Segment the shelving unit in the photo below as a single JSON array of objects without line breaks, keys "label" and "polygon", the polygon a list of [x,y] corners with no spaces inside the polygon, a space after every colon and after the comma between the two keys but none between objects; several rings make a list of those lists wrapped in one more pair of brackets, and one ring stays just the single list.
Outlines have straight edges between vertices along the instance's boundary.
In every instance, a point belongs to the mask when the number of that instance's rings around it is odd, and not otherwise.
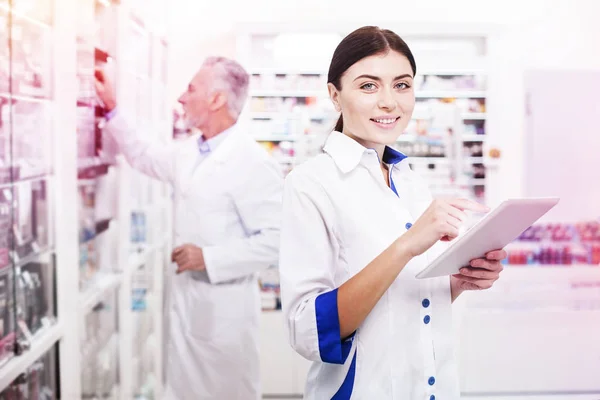
[{"label": "shelving unit", "polygon": [[80,310],[81,314],[85,315],[91,312],[93,308],[101,302],[104,294],[118,288],[123,280],[123,276],[118,273],[109,273],[97,277],[94,286],[91,287],[84,292],[80,294],[81,299],[80,302]]},{"label": "shelving unit", "polygon": [[[121,399],[139,399],[162,398],[162,281],[169,261],[170,236],[164,234],[169,231],[171,203],[169,187],[131,169],[121,157],[118,163],[120,180],[119,187],[120,220],[119,229],[120,243],[118,259],[122,269],[123,278],[119,299],[119,362]],[[166,2],[155,2],[152,9],[144,2],[130,1],[120,3],[121,12],[118,23],[125,37],[118,43],[117,52],[121,60],[116,75],[117,82],[124,82],[116,93],[120,111],[126,115],[132,128],[143,132],[151,138],[165,143],[171,139],[171,115],[166,103],[167,81],[166,61],[167,53],[165,18]]]},{"label": "shelving unit", "polygon": [[[407,41],[415,45],[419,69],[415,82],[416,107],[406,133],[399,138],[397,148],[407,154],[414,170],[425,175],[432,171],[445,172],[448,181],[433,180],[429,182],[434,195],[453,195],[485,200],[485,172],[487,159],[484,155],[486,111],[486,85],[485,52],[464,55],[464,60],[421,59],[418,54],[420,41],[427,41],[427,35],[406,36]],[[326,87],[328,59],[305,66],[283,64],[284,50],[277,48],[278,40],[286,35],[286,30],[246,27],[238,33],[239,57],[251,75],[250,99],[242,115],[252,135],[280,160],[285,172],[319,152],[329,132],[333,129],[337,116],[329,99]],[[470,34],[454,39],[466,48],[486,40],[483,32],[480,36]],[[324,35],[339,34],[340,40],[345,34],[323,30]],[[269,64],[277,66],[262,67]],[[294,32],[297,41],[298,32]]]},{"label": "shelving unit", "polygon": [[[165,2],[142,3],[131,0],[60,0],[36,2],[35,7],[27,7],[26,2],[0,2],[0,56],[7,69],[0,80],[0,307],[3,312],[1,345],[17,354],[0,351],[0,394],[18,397],[21,385],[31,379],[48,398],[78,399],[97,398],[124,400],[162,398],[162,284],[170,240],[170,192],[166,186],[134,175],[110,139],[101,133],[105,119],[95,97],[94,68],[101,65],[116,85],[119,112],[126,115],[136,129],[143,129],[158,140],[171,141],[171,115],[166,103],[166,51]],[[60,368],[60,384],[56,368]]]},{"label": "shelving unit", "polygon": [[[55,194],[58,188],[58,173],[53,164],[53,148],[55,135],[53,107],[57,97],[52,88],[52,70],[48,69],[50,59],[55,48],[53,39],[54,25],[52,14],[45,14],[46,9],[41,5],[31,17],[21,7],[12,10],[10,3],[0,2],[0,57],[2,61],[2,72],[0,80],[0,310],[2,314],[0,321],[0,392],[6,388],[6,395],[10,396],[14,391],[8,387],[14,380],[25,381],[30,374],[43,374],[52,370],[53,366],[44,362],[47,354],[53,353],[56,343],[65,333],[64,327],[57,315],[54,300],[58,292],[53,284],[58,270],[56,256],[58,243],[55,236]],[[38,379],[38,389],[47,382]]]},{"label": "shelving unit", "polygon": [[32,345],[31,349],[21,356],[13,358],[1,367],[0,382],[0,387],[4,388],[8,387],[11,383],[27,370],[34,362],[46,354],[62,337],[63,328],[60,324],[56,324],[41,331],[33,336]]},{"label": "shelving unit", "polygon": [[[485,120],[486,118],[486,114],[482,112],[464,112],[462,115],[463,120]],[[466,140],[467,135],[463,135],[463,140]],[[481,135],[477,135],[475,136],[479,136]]]},{"label": "shelving unit", "polygon": [[[422,91],[416,93],[415,96],[418,99],[447,99],[451,98],[460,99],[473,99],[478,98],[485,99],[486,95],[485,91]],[[462,75],[461,73],[456,75]]]}]

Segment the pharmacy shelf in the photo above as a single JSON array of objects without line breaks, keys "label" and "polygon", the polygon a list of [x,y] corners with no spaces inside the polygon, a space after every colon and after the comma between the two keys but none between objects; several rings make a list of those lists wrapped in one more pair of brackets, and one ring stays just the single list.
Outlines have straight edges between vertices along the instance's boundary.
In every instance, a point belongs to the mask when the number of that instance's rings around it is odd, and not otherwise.
[{"label": "pharmacy shelf", "polygon": [[13,9],[11,9],[8,5],[2,4],[0,4],[0,9],[11,13],[15,16],[31,23],[40,27],[46,28],[50,28],[50,25],[48,23],[32,18],[20,11]]},{"label": "pharmacy shelf", "polygon": [[[464,120],[473,121],[482,121],[486,119],[486,114],[484,113],[470,112],[466,112],[461,114],[461,118]],[[412,119],[415,120],[429,120],[434,118],[434,114],[430,112],[419,112],[413,114]]]},{"label": "pharmacy shelf", "polygon": [[328,92],[321,90],[285,90],[253,90],[249,93],[251,97],[287,97],[294,98],[317,97],[328,97]]},{"label": "pharmacy shelf", "polygon": [[318,112],[288,111],[275,111],[271,112],[249,112],[247,116],[252,120],[295,120],[307,118],[307,119],[314,120],[332,119],[338,116],[338,114],[333,112]]},{"label": "pharmacy shelf", "polygon": [[248,115],[251,119],[296,119],[300,117],[297,113],[289,112],[249,112]]},{"label": "pharmacy shelf", "polygon": [[[321,69],[292,68],[288,67],[284,68],[254,68],[247,71],[252,75],[312,75],[327,76],[328,72]],[[486,73],[484,69],[469,68],[464,68],[460,69],[431,69],[418,72],[418,75],[427,76],[470,76],[485,75]]]},{"label": "pharmacy shelf", "polygon": [[407,159],[409,163],[431,164],[441,164],[439,165],[451,164],[451,160],[445,157],[408,157]]},{"label": "pharmacy shelf", "polygon": [[558,264],[505,264],[503,274],[509,274],[522,277],[536,277],[538,272],[539,272],[549,275],[554,275],[560,277],[574,276],[587,277],[591,275],[600,278],[600,265],[586,264],[572,264],[568,265]]},{"label": "pharmacy shelf", "polygon": [[10,253],[10,257],[13,262],[13,266],[15,270],[29,263],[37,260],[42,257],[46,256],[51,257],[55,252],[55,248],[45,247],[41,249],[36,248],[29,254],[22,258],[18,258],[18,256],[11,251]]},{"label": "pharmacy shelf", "polygon": [[123,275],[116,273],[111,273],[97,278],[90,288],[85,291],[80,295],[81,299],[80,306],[80,314],[84,317],[98,304],[106,293],[117,288],[122,283]]},{"label": "pharmacy shelf", "polygon": [[53,178],[51,175],[44,175],[47,173],[52,173],[49,171],[42,174],[43,175],[38,174],[15,180],[11,182],[0,183],[0,189],[8,188],[17,186],[21,184],[30,183],[41,181],[52,182]]},{"label": "pharmacy shelf", "polygon": [[412,142],[416,140],[418,136],[414,134],[403,134],[398,137],[397,142]]},{"label": "pharmacy shelf", "polygon": [[465,120],[485,120],[486,118],[486,113],[474,112],[466,112],[462,114],[462,119]]},{"label": "pharmacy shelf", "polygon": [[296,141],[300,139],[300,137],[296,135],[260,135],[256,136],[252,136],[256,141],[263,142],[271,142],[292,141]]},{"label": "pharmacy shelf", "polygon": [[254,68],[248,71],[250,75],[327,75],[327,71],[323,71],[322,69],[306,69],[284,68]]},{"label": "pharmacy shelf", "polygon": [[463,98],[467,99],[486,98],[486,91],[421,91],[417,91],[415,95],[416,98],[425,99],[438,98],[442,99],[447,98]]},{"label": "pharmacy shelf", "polygon": [[[485,136],[463,137],[459,134],[474,126],[480,127],[487,119],[484,103],[488,94],[485,85],[477,82],[483,82],[488,74],[486,57],[469,57],[456,62],[442,62],[430,60],[428,69],[421,69],[415,82],[415,97],[420,101],[411,119],[419,126],[433,124],[441,129],[450,129],[457,134],[450,136],[433,137],[413,134],[414,130],[400,136],[397,142],[404,144],[398,147],[408,148],[415,143],[415,152],[410,152],[407,148],[407,154],[414,154],[414,157],[409,156],[408,161],[417,172],[421,169],[454,172],[444,177],[446,182],[438,181],[449,194],[464,190],[466,196],[480,196],[475,190],[475,185],[480,186],[482,181],[470,181],[468,173],[463,173],[462,167],[467,165],[461,152],[464,142],[484,143]],[[328,95],[325,89],[315,85],[325,82],[328,73],[326,69],[296,67],[292,65],[262,67],[263,56],[244,51],[239,54],[240,61],[249,66],[249,71],[256,80],[250,90],[251,97],[266,97],[257,101],[259,105],[264,100],[265,106],[258,107],[256,101],[251,107],[255,110],[268,109],[269,112],[249,112],[244,115],[252,123],[268,132],[281,132],[284,128],[291,134],[301,134],[302,130],[330,129],[334,124],[316,124],[306,120],[308,110],[304,113],[289,112],[282,111],[293,108],[284,103],[296,101],[301,104],[303,97],[316,97],[306,109],[322,110],[325,106]],[[299,147],[295,158],[311,157],[320,152],[320,140],[313,142],[307,142],[305,146]],[[240,44],[252,44],[261,34],[262,28],[254,27],[247,31],[239,32]],[[445,147],[445,157],[429,157],[428,144],[434,142]],[[465,99],[443,108],[427,107],[431,103],[437,103],[445,99]],[[267,106],[271,96],[275,102],[281,103],[282,112],[272,112],[273,108]],[[304,86],[295,84],[303,79],[300,75],[312,75],[310,83]],[[471,106],[465,107],[461,102],[480,102],[480,107]],[[453,180],[452,175],[464,182],[459,188]],[[457,81],[471,81],[470,77],[475,77],[473,83],[462,84]],[[438,84],[434,82],[436,76],[445,84]],[[453,77],[462,77],[456,80],[457,84],[451,84]],[[276,122],[281,122],[282,127],[275,128]],[[268,32],[276,37],[278,32]],[[253,46],[241,46],[239,48],[251,48]],[[289,121],[289,127],[282,124]],[[473,160],[474,165],[480,160]],[[301,163],[297,161],[292,166]]]},{"label": "pharmacy shelf", "polygon": [[129,256],[126,273],[126,276],[130,276],[140,267],[144,264],[148,262],[149,257],[154,248],[148,245],[142,245],[139,247],[142,251],[138,251],[131,254]]},{"label": "pharmacy shelf", "polygon": [[450,180],[450,175],[449,171],[422,171],[417,173],[423,178],[430,179],[438,179],[442,178],[446,180]]},{"label": "pharmacy shelf", "polygon": [[[83,384],[81,351],[83,318],[108,294],[118,292],[118,310],[112,310],[126,318],[131,308],[131,278],[136,267],[147,261],[153,284],[162,295],[162,279],[167,258],[147,249],[129,259],[131,200],[123,198],[133,185],[125,163],[111,164],[112,159],[101,158],[81,159],[78,147],[81,138],[84,133],[80,124],[95,125],[93,87],[80,86],[79,90],[72,85],[80,73],[93,79],[93,61],[108,61],[108,49],[114,62],[109,71],[117,84],[117,102],[128,109],[136,101],[126,94],[137,88],[131,75],[127,76],[127,66],[138,60],[143,68],[158,72],[167,61],[167,50],[155,52],[159,39],[154,40],[153,30],[165,22],[161,9],[166,4],[164,0],[143,4],[129,0],[101,0],[103,7],[95,8],[94,1],[56,0],[48,8],[52,23],[42,23],[26,16],[36,10],[9,11],[11,7],[19,7],[16,1],[8,5],[1,1],[0,8],[19,17],[12,19],[34,23],[46,39],[39,51],[49,56],[42,75],[45,82],[58,89],[70,88],[74,90],[56,90],[46,93],[32,93],[31,87],[24,87],[20,94],[0,93],[0,98],[7,98],[35,106],[50,106],[54,111],[47,122],[53,133],[46,144],[50,170],[43,170],[29,160],[24,160],[19,167],[30,176],[39,171],[52,177],[28,178],[28,182],[43,179],[48,181],[46,197],[48,223],[43,226],[52,240],[53,249],[31,249],[39,255],[20,259],[13,258],[13,269],[37,257],[52,258],[54,271],[53,313],[58,324],[52,325],[44,318],[44,327],[29,339],[28,351],[4,361],[0,367],[0,391],[10,385],[59,342],[58,367],[60,373],[56,380],[63,399],[80,399]],[[98,243],[97,252],[109,252],[113,257],[99,258],[98,271],[106,271],[104,275],[97,274],[90,284],[79,288],[83,271],[79,270],[80,251],[85,252],[79,242],[79,219],[82,201],[80,185],[98,185],[98,178],[109,170],[118,184],[101,184],[93,189],[98,212],[103,212],[107,204],[114,218],[109,238]],[[145,96],[149,100],[138,105],[141,113],[147,116],[156,136],[170,140],[172,113],[168,104],[158,101],[164,92],[164,84],[157,75],[148,79]],[[171,226],[170,203],[159,202],[170,195],[161,183],[152,182],[145,193],[153,207],[147,226],[147,237],[161,237]],[[153,20],[143,29],[148,42],[149,55],[133,55],[130,49],[139,47],[139,41],[130,40],[129,15],[137,3]],[[119,358],[119,365],[110,365],[119,376],[118,400],[132,400],[126,360]],[[162,347],[152,350],[153,374],[162,377]],[[119,319],[119,334],[130,339],[134,330]],[[153,310],[152,319],[157,326],[162,327],[162,310]],[[96,228],[99,233],[108,227],[110,220],[99,220]],[[162,380],[155,381],[156,398],[161,398]],[[91,108],[83,120],[76,105]],[[87,138],[93,138],[93,129],[86,129]],[[31,37],[19,44],[30,46]],[[78,38],[86,39],[81,44],[86,48],[78,47]],[[138,70],[137,77],[147,78],[146,74]],[[22,114],[36,114],[35,107]],[[78,29],[77,21],[83,22],[85,29]],[[107,34],[106,26],[112,27],[115,32]],[[81,9],[76,15],[68,10]],[[18,184],[0,185],[0,189]],[[155,301],[162,305],[162,296]],[[41,227],[43,221],[33,221]],[[84,57],[77,57],[79,50]]]},{"label": "pharmacy shelf", "polygon": [[465,134],[461,135],[462,142],[477,141],[483,142],[485,141],[487,137],[486,135],[470,134]]},{"label": "pharmacy shelf", "polygon": [[0,392],[13,382],[19,375],[23,373],[37,360],[47,353],[58,341],[63,335],[63,329],[60,322],[40,331],[33,336],[30,349],[24,352],[21,356],[16,356],[8,361],[5,365],[0,368]]},{"label": "pharmacy shelf", "polygon": [[449,181],[443,182],[430,181],[429,183],[428,181],[428,186],[433,190],[431,191],[435,191],[438,189],[453,189],[458,186],[461,186]]},{"label": "pharmacy shelf", "polygon": [[486,179],[484,178],[472,178],[467,181],[467,185],[475,186],[479,186],[487,184],[486,183]]},{"label": "pharmacy shelf", "polygon": [[480,164],[484,163],[484,157],[467,157],[463,160],[467,163],[472,164]]},{"label": "pharmacy shelf", "polygon": [[397,142],[407,142],[424,141],[428,141],[437,142],[446,140],[446,138],[442,137],[436,137],[425,135],[421,135],[404,133],[398,137]]},{"label": "pharmacy shelf", "polygon": [[113,221],[113,218],[107,218],[95,222],[95,231],[94,235],[88,238],[84,241],[79,244],[82,245],[93,241],[101,235],[108,230],[111,221]]},{"label": "pharmacy shelf", "polygon": [[13,100],[36,103],[50,103],[53,101],[50,99],[46,98],[29,96],[12,94],[12,95],[8,93],[0,93],[0,97],[5,98],[10,98]]},{"label": "pharmacy shelf", "polygon": [[481,68],[459,68],[461,69],[453,68],[449,68],[445,69],[436,69],[420,70],[417,75],[438,76],[469,76],[486,75],[485,69]]},{"label": "pharmacy shelf", "polygon": [[137,251],[131,253],[128,258],[127,269],[124,271],[125,273],[124,279],[129,279],[133,273],[143,265],[150,262],[150,257],[154,252],[159,250],[165,246],[169,242],[170,238],[169,235],[165,235],[162,239],[158,240],[155,245],[143,244],[137,245]]},{"label": "pharmacy shelf", "polygon": [[[318,90],[308,90],[304,91],[298,90],[253,90],[249,93],[251,97],[294,97],[298,98],[311,97],[328,97],[328,93],[326,91]],[[487,94],[483,91],[423,91],[415,93],[415,98],[426,99],[437,98],[441,99],[448,98],[463,98],[467,99],[480,98],[485,98]]]}]

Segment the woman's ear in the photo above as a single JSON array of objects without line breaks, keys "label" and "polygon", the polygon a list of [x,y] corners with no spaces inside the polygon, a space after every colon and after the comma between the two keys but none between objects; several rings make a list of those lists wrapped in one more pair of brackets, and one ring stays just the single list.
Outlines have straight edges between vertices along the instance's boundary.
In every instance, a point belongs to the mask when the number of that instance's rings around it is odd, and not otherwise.
[{"label": "woman's ear", "polygon": [[340,97],[339,91],[336,88],[332,83],[328,83],[327,85],[330,98],[335,108],[336,112],[341,112]]}]

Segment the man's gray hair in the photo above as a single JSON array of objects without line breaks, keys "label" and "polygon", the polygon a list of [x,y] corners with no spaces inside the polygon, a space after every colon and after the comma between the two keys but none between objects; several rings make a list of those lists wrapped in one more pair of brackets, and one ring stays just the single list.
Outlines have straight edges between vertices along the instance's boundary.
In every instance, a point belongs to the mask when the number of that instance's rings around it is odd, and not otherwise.
[{"label": "man's gray hair", "polygon": [[227,95],[229,112],[234,118],[238,118],[243,108],[248,96],[249,76],[243,67],[236,61],[223,57],[209,57],[204,62],[202,66],[211,67],[219,79],[219,82],[214,82],[212,86],[214,90],[224,90]]}]

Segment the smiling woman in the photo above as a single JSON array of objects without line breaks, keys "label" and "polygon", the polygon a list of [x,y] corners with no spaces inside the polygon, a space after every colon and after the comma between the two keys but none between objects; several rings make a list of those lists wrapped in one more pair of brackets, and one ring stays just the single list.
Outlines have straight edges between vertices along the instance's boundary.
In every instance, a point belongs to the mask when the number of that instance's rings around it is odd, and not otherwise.
[{"label": "smiling woman", "polygon": [[299,354],[314,362],[306,383],[305,400],[384,399],[388,400],[458,398],[459,390],[452,345],[451,303],[462,291],[489,288],[502,270],[499,260],[507,256],[504,251],[492,252],[483,259],[475,260],[460,275],[418,280],[414,276],[446,248],[443,242],[455,239],[468,211],[487,212],[486,206],[463,199],[433,200],[424,180],[411,170],[406,156],[390,146],[406,128],[415,106],[413,83],[416,71],[414,57],[405,42],[393,32],[375,27],[363,27],[344,38],[333,53],[328,79],[330,99],[341,116],[335,130],[328,138],[321,154],[295,168],[285,181],[279,260],[282,303],[291,345]]},{"label": "smiling woman", "polygon": [[416,71],[416,62],[408,45],[394,32],[376,27],[363,27],[351,33],[339,44],[333,55],[328,75],[328,89],[336,110],[342,112],[334,130],[345,134],[371,148],[373,143],[392,144],[404,130],[410,120],[415,104],[413,82]]}]

